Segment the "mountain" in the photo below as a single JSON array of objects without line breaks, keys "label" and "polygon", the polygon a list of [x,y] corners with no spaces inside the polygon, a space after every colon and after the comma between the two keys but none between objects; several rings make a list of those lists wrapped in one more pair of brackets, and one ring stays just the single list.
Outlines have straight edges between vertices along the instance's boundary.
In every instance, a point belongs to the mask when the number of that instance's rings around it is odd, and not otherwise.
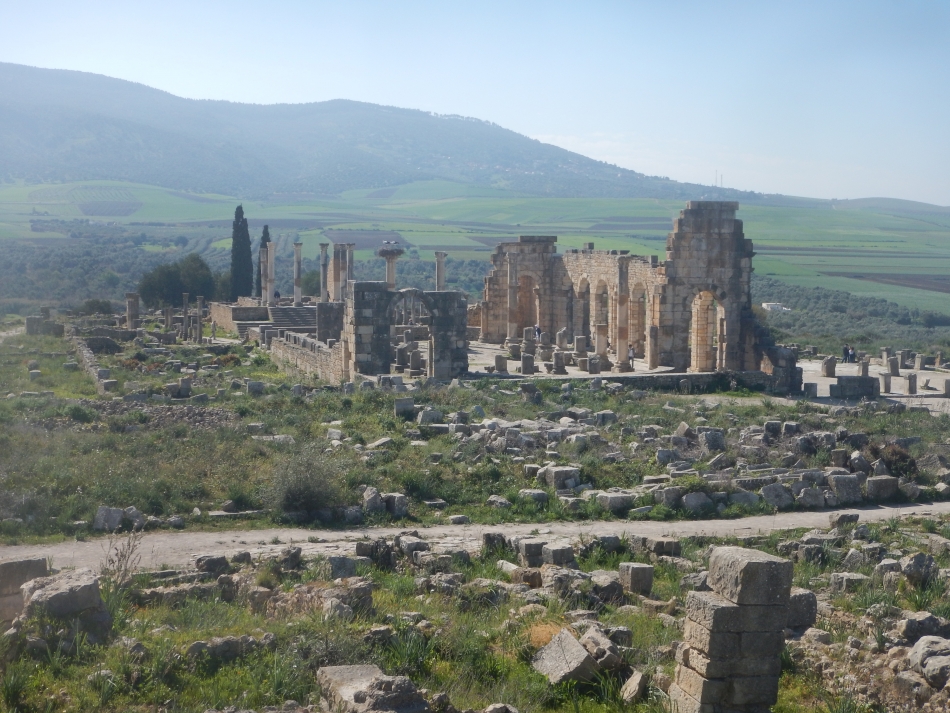
[{"label": "mountain", "polygon": [[759,194],[681,183],[612,166],[527,137],[485,121],[345,100],[300,104],[258,105],[181,98],[143,85],[94,74],[0,63],[0,180],[59,181],[102,179],[125,180],[191,191],[262,197],[276,193],[312,193],[330,195],[357,188],[384,188],[426,179],[440,179],[493,187],[531,195],[570,197],[756,199]]}]

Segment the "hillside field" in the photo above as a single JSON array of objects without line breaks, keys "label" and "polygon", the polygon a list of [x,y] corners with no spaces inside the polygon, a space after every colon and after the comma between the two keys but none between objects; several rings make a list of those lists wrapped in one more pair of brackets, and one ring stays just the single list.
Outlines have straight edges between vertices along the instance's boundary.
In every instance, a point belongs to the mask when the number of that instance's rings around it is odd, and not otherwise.
[{"label": "hillside field", "polygon": [[[258,201],[219,195],[195,194],[152,186],[114,181],[91,181],[75,183],[39,185],[0,184],[0,240],[34,241],[54,245],[79,227],[84,235],[138,234],[143,251],[162,252],[174,238],[182,248],[222,259],[229,249],[230,225],[235,205],[242,201],[255,237],[265,222],[284,253],[297,238],[304,243],[304,257],[316,258],[320,242],[356,242],[358,259],[366,259],[383,239],[400,238],[424,260],[432,260],[434,250],[446,250],[456,260],[487,260],[494,244],[524,234],[557,235],[560,248],[580,247],[587,241],[602,249],[626,249],[634,253],[663,255],[666,236],[683,202],[673,200],[520,197],[508,191],[444,181],[423,181],[380,190],[354,190],[337,196],[281,195]],[[890,300],[907,307],[950,313],[950,208],[886,199],[835,202],[776,198],[774,206],[766,202],[739,206],[747,237],[756,244],[755,272],[804,287],[821,286]]]}]

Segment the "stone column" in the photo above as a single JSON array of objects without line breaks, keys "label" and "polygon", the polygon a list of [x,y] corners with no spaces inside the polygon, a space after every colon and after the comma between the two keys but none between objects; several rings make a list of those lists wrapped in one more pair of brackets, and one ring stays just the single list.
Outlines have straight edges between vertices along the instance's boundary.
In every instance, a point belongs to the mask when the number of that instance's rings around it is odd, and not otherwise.
[{"label": "stone column", "polygon": [[195,331],[195,341],[200,344],[202,341],[202,332],[204,301],[204,296],[199,296],[196,298],[197,302],[197,311]]},{"label": "stone column", "polygon": [[266,243],[260,246],[259,255],[259,268],[261,283],[261,306],[267,306],[271,303],[268,297],[269,292],[268,287],[268,271],[267,266],[269,255],[269,251]]},{"label": "stone column", "polygon": [[355,244],[345,244],[346,252],[346,267],[344,291],[348,295],[349,286],[349,282],[354,279],[354,252]]},{"label": "stone column", "polygon": [[917,373],[908,373],[905,377],[905,394],[910,395],[915,395],[917,392]]},{"label": "stone column", "polygon": [[332,301],[341,301],[343,297],[341,282],[342,282],[344,266],[345,252],[341,244],[333,244],[333,253],[331,265],[331,273],[333,280],[333,290],[331,296]]},{"label": "stone column", "polygon": [[139,297],[138,293],[131,292],[125,294],[126,302],[126,329],[136,329],[139,316]]},{"label": "stone column", "polygon": [[445,260],[447,256],[447,252],[436,251],[435,254],[436,261],[435,268],[435,273],[436,291],[445,291]]},{"label": "stone column", "polygon": [[615,370],[620,373],[632,371],[632,366],[628,355],[629,337],[628,295],[619,295],[617,301],[617,342],[615,346],[616,352],[616,361]]},{"label": "stone column", "polygon": [[404,252],[400,246],[385,245],[378,249],[376,254],[385,260],[386,264],[386,280],[388,288],[393,291],[396,287],[396,263],[398,259]]},{"label": "stone column", "polygon": [[270,243],[268,247],[268,285],[269,289],[268,298],[268,304],[277,306],[274,297],[274,292],[276,288],[276,277],[275,273],[276,259],[276,246],[274,243]]},{"label": "stone column", "polygon": [[189,310],[188,303],[189,293],[183,293],[183,319],[181,333],[183,342],[189,340]]},{"label": "stone column", "polygon": [[164,329],[167,333],[172,330],[173,320],[173,307],[166,307],[164,310],[164,321],[165,319]]},{"label": "stone column", "polygon": [[320,258],[321,280],[320,285],[321,289],[320,302],[328,302],[330,299],[328,277],[329,279],[329,258],[327,250],[330,245],[327,243],[320,243]]},{"label": "stone column", "polygon": [[294,282],[294,301],[293,306],[298,307],[302,307],[302,290],[301,286],[302,268],[302,243],[297,242],[293,244],[294,254],[294,264],[293,268]]},{"label": "stone column", "polygon": [[508,311],[507,334],[507,344],[518,343],[518,289],[519,285],[518,268],[518,254],[513,252],[507,253],[508,267]]},{"label": "stone column", "polygon": [[879,373],[880,389],[881,393],[891,393],[891,382],[892,376],[888,373]]}]

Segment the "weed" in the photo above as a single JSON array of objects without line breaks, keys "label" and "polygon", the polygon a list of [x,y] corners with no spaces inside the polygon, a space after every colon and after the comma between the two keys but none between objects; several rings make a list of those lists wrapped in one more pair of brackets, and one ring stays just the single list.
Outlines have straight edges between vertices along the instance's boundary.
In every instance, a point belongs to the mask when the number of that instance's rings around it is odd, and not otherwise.
[{"label": "weed", "polygon": [[0,680],[0,696],[4,703],[6,710],[15,713],[19,711],[30,682],[33,666],[23,660],[8,666],[2,680]]}]

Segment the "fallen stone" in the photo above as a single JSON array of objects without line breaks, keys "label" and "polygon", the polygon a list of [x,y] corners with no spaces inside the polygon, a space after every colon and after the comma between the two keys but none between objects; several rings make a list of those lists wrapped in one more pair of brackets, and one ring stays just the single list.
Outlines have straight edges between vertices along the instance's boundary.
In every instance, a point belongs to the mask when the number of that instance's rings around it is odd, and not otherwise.
[{"label": "fallen stone", "polygon": [[562,629],[550,642],[536,653],[532,662],[533,668],[546,677],[553,686],[566,681],[589,681],[597,674],[597,664],[587,651],[567,629]]}]

